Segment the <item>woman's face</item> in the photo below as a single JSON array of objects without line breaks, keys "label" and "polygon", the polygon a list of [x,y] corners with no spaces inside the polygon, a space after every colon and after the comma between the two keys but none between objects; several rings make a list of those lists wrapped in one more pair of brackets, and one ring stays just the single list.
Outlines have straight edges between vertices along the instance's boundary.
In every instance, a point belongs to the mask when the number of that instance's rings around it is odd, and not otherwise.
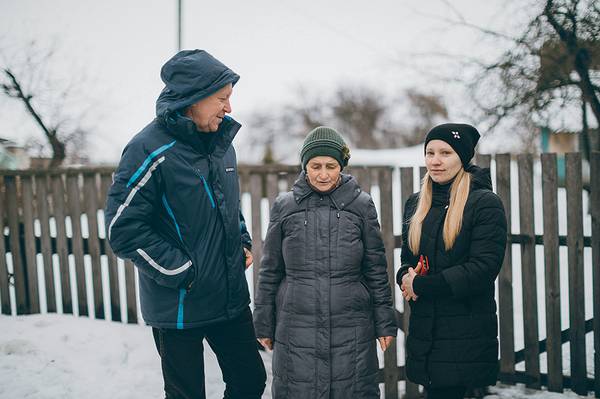
[{"label": "woman's face", "polygon": [[327,192],[335,187],[340,177],[341,170],[341,166],[335,158],[327,156],[318,156],[309,160],[306,167],[306,173],[310,184],[319,192]]},{"label": "woman's face", "polygon": [[462,168],[462,163],[459,156],[449,144],[441,140],[431,140],[427,145],[425,155],[426,168],[433,181],[440,184],[446,183],[453,179]]}]

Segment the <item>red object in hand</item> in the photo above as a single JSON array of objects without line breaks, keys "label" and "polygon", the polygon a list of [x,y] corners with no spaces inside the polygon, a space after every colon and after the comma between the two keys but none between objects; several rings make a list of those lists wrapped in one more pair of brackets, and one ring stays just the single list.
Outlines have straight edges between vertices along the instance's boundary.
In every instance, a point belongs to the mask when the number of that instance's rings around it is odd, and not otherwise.
[{"label": "red object in hand", "polygon": [[429,268],[428,257],[426,256],[420,255],[419,262],[417,263],[419,263],[415,271],[418,275],[424,276],[428,274]]}]

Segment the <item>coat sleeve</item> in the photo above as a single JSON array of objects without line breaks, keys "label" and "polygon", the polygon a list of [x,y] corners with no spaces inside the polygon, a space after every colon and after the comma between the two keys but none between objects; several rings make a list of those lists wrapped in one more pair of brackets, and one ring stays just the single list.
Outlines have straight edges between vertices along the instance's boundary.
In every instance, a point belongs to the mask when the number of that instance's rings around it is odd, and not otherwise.
[{"label": "coat sleeve", "polygon": [[254,314],[253,315],[256,337],[261,338],[274,338],[276,318],[276,306],[275,302],[278,289],[285,275],[285,265],[282,253],[282,225],[280,207],[280,198],[273,203],[270,215],[270,220],[264,244],[263,253],[261,262],[256,294]]},{"label": "coat sleeve", "polygon": [[245,219],[240,208],[239,214],[239,218],[241,235],[241,239],[243,247],[249,250],[253,249],[252,248],[252,240],[250,235],[247,229],[247,226],[245,222]]},{"label": "coat sleeve", "polygon": [[156,230],[152,223],[156,219],[160,203],[161,188],[160,165],[165,159],[164,153],[154,157],[152,153],[147,152],[137,146],[129,144],[124,151],[119,165],[114,175],[114,180],[108,194],[105,215],[106,230],[110,245],[116,255],[124,259],[131,259],[140,271],[160,285],[172,288],[187,287],[193,280],[194,272],[191,259],[179,248],[166,241]]},{"label": "coat sleeve", "polygon": [[443,276],[450,287],[455,297],[466,297],[479,294],[493,285],[498,274],[504,258],[507,236],[507,225],[505,213],[501,200],[494,193],[490,192],[478,201],[479,206],[474,215],[468,260],[464,263],[452,266],[442,271]]},{"label": "coat sleeve", "polygon": [[417,196],[413,195],[407,199],[403,211],[402,234],[401,261],[401,266],[396,275],[396,281],[398,285],[401,285],[403,276],[407,273],[410,267],[415,267],[419,258],[411,252],[408,243],[408,236],[410,219],[414,213],[414,209],[416,205]]},{"label": "coat sleeve", "polygon": [[364,252],[362,266],[363,277],[368,287],[373,300],[376,337],[391,336],[396,336],[397,332],[396,317],[391,295],[391,289],[387,272],[387,262],[385,254],[385,249],[381,234],[379,223],[377,217],[377,212],[373,202],[369,198],[368,208],[364,219],[363,238]]}]

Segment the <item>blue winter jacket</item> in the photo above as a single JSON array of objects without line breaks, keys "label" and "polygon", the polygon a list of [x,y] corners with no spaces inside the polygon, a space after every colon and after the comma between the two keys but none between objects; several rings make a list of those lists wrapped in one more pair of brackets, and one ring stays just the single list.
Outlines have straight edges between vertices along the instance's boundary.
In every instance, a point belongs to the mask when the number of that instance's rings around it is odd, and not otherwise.
[{"label": "blue winter jacket", "polygon": [[[178,52],[163,68],[161,74],[165,87],[157,101],[157,118],[136,135],[125,147],[108,196],[105,214],[106,229],[111,247],[119,257],[132,260],[139,270],[139,284],[142,315],[147,324],[161,328],[186,328],[197,327],[234,318],[246,308],[250,301],[244,270],[245,261],[243,246],[251,248],[251,241],[240,211],[238,178],[235,152],[231,143],[241,125],[231,118],[225,117],[216,133],[199,133],[191,119],[182,115],[185,108],[230,83],[235,84],[240,77],[207,53],[199,50]],[[200,134],[214,134],[214,139],[209,142],[200,139]]]}]

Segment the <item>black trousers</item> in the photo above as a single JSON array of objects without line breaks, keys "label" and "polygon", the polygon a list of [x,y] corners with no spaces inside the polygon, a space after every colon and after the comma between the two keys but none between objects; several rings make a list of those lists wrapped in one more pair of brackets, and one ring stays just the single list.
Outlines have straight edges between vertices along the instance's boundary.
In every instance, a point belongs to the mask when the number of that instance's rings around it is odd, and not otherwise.
[{"label": "black trousers", "polygon": [[233,320],[204,327],[178,330],[174,329],[161,329],[153,328],[153,335],[161,361],[166,399],[202,399],[206,398],[203,351],[203,342],[205,338],[216,355],[226,386],[224,394],[224,399],[256,399],[260,398],[265,388],[266,374],[263,362],[258,352],[251,312],[248,307],[240,316]]},{"label": "black trousers", "polygon": [[466,387],[462,386],[450,386],[446,387],[427,387],[426,390],[427,393],[426,398],[429,399],[463,399],[466,392]]}]

